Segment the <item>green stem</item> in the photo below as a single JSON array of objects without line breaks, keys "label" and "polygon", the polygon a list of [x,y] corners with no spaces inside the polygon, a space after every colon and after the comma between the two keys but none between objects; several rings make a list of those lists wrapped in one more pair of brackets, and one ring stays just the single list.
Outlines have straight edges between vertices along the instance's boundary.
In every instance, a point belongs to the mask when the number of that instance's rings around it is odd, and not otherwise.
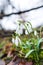
[{"label": "green stem", "polygon": [[36,53],[36,58],[37,62],[36,60],[36,65],[40,65],[39,58],[39,56],[37,52]]}]

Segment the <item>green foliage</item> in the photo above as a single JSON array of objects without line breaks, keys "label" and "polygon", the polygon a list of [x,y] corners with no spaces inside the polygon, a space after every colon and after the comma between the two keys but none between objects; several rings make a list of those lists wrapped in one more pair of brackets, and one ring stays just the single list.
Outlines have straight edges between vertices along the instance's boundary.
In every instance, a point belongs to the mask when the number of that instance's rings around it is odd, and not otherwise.
[{"label": "green foliage", "polygon": [[[28,33],[29,34],[30,34],[28,29],[27,28],[27,27],[30,23],[31,27],[32,31],[33,29],[33,34],[31,31],[31,35],[32,35],[29,39],[28,37],[28,41],[25,37],[25,41],[21,40],[21,43],[18,43],[18,46],[15,48],[19,48],[19,54],[18,55],[25,58],[28,58],[29,61],[30,58],[36,62],[36,65],[40,65],[40,57],[42,57],[43,55],[43,51],[41,51],[41,43],[43,43],[43,38],[41,38],[40,34],[39,36],[37,30],[32,28],[32,27],[31,23],[28,22],[25,26],[25,24],[21,22],[24,26]],[[34,36],[34,32],[36,32],[35,34]],[[41,32],[41,31],[40,30],[40,32]],[[18,35],[18,37],[19,37],[19,36]]]},{"label": "green foliage", "polygon": [[[21,22],[24,26],[26,31],[27,30],[28,33],[28,39],[25,34],[25,37],[23,38],[23,35],[21,39],[21,35],[19,36],[19,34],[16,33],[16,32],[12,35],[13,38],[15,38],[16,36],[18,36],[18,38],[20,38],[20,42],[19,42],[17,47],[15,41],[12,46],[13,49],[16,49],[16,52],[17,52],[18,56],[28,59],[28,60],[31,59],[31,60],[34,60],[36,64],[35,65],[40,65],[40,59],[43,59],[43,49],[41,49],[41,45],[43,43],[43,38],[41,38],[41,34],[40,34],[42,32],[40,31],[40,33],[39,33],[40,35],[39,36],[37,30],[32,28],[32,26],[31,23],[29,22],[25,24],[25,23],[22,22],[20,21],[19,22]],[[28,28],[27,28],[29,25],[31,25],[31,28],[34,31],[30,33],[30,34]],[[4,45],[5,45],[5,41],[0,44],[0,49],[3,48]],[[2,53],[1,53],[1,56],[2,56]],[[36,32],[36,33],[35,32]],[[35,33],[35,34],[34,33]]]}]

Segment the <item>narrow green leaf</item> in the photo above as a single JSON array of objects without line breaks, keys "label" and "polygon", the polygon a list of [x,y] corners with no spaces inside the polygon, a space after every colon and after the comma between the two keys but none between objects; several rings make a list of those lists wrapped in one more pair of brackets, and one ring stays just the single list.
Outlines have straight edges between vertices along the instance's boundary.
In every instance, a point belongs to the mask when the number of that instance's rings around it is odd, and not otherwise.
[{"label": "narrow green leaf", "polygon": [[43,43],[43,38],[39,39],[37,46],[38,50],[42,41]]},{"label": "narrow green leaf", "polygon": [[26,59],[31,53],[35,51],[34,49],[30,50],[25,56]]}]

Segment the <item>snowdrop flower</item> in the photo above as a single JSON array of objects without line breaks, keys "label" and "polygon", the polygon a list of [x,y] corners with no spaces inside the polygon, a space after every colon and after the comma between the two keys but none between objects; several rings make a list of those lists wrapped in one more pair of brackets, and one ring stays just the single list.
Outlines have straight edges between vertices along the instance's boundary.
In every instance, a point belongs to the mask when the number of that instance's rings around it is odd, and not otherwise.
[{"label": "snowdrop flower", "polygon": [[34,34],[36,37],[37,35],[37,31],[35,29]]},{"label": "snowdrop flower", "polygon": [[29,22],[25,22],[24,26],[25,28],[25,34],[30,34],[28,33],[32,32],[32,30],[31,23]]},{"label": "snowdrop flower", "polygon": [[23,34],[23,24],[18,25],[20,24],[18,24],[16,31],[17,34],[19,35]]},{"label": "snowdrop flower", "polygon": [[12,43],[15,43],[15,39],[13,37],[12,39]]},{"label": "snowdrop flower", "polygon": [[17,35],[15,39],[13,37],[12,39],[12,43],[16,43],[15,44],[17,47],[20,42],[21,45],[21,41],[19,37]]}]

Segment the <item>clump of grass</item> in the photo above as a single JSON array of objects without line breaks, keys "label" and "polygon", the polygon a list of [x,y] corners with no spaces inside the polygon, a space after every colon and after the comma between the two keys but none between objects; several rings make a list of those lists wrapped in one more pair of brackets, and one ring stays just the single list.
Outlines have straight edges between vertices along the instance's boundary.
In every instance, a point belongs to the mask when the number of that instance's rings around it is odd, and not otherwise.
[{"label": "clump of grass", "polygon": [[[16,43],[14,44],[16,48],[16,50],[20,52],[18,54],[20,57],[27,58],[29,59],[27,60],[31,59],[35,61],[36,63],[36,65],[40,65],[40,55],[42,59],[43,55],[42,56],[43,53],[43,49],[41,49],[41,43],[43,43],[43,36],[41,39],[41,32],[42,26],[39,30],[39,34],[37,31],[37,29],[33,29],[31,24],[28,22],[27,25],[27,27],[24,23],[23,24],[28,33],[28,37],[31,33],[31,35],[27,40],[26,37],[24,41],[20,39],[21,41],[22,42],[18,42],[18,46],[16,46]],[[29,33],[29,30],[27,28],[28,25],[30,24],[31,26],[31,30],[32,28],[33,32]],[[18,36],[19,38],[19,35]],[[18,50],[18,49],[19,49],[20,50]]]},{"label": "clump of grass", "polygon": [[[38,29],[33,29],[31,23],[29,21],[25,26],[25,23],[21,22],[24,26],[25,28],[26,31],[27,29],[28,35],[24,35],[24,38],[23,35],[19,34],[18,35],[15,31],[15,35],[14,33],[12,37],[13,38],[19,37],[17,38],[21,41],[18,42],[18,45],[16,45],[15,41],[14,43],[10,45],[10,42],[7,46],[7,49],[6,47],[5,43],[6,45],[6,42],[5,41],[0,44],[0,50],[2,47],[3,51],[2,49],[3,53],[1,51],[1,57],[3,54],[7,54],[8,55],[10,51],[10,55],[13,54],[12,58],[11,56],[12,59],[16,52],[16,55],[22,58],[28,59],[29,61],[29,59],[33,60],[36,64],[36,65],[40,65],[40,59],[43,59],[43,48],[42,50],[41,45],[43,42],[43,37],[41,37],[42,33],[41,35],[42,30],[41,32],[42,26],[41,28],[37,30]],[[32,32],[30,33],[27,27],[30,25],[31,26]],[[4,47],[3,49],[4,46],[5,44],[5,49]],[[39,32],[40,33],[37,32],[38,30]],[[22,37],[22,38],[21,39],[21,37]],[[7,57],[7,56],[6,55],[6,57]],[[10,56],[9,55],[9,57],[10,57]]]}]

